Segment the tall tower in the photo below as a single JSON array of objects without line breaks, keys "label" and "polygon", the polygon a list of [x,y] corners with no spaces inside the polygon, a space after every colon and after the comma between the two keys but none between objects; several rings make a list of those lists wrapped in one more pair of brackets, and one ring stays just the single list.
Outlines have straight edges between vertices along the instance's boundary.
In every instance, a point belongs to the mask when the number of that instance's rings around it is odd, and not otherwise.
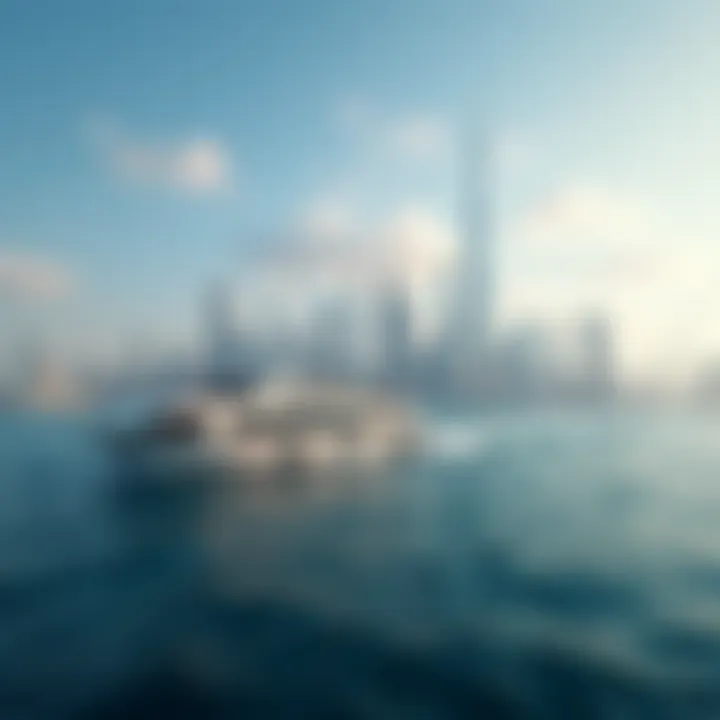
[{"label": "tall tower", "polygon": [[234,389],[239,388],[248,382],[250,371],[248,360],[237,323],[231,288],[223,283],[212,286],[207,299],[205,320],[208,346],[208,372],[210,385],[217,390]]},{"label": "tall tower", "polygon": [[390,284],[384,291],[381,306],[381,315],[382,335],[381,339],[384,370],[383,374],[386,380],[398,389],[406,389],[412,382],[413,378],[414,342],[413,311],[410,288],[403,284],[395,282]]},{"label": "tall tower", "polygon": [[615,383],[613,348],[613,331],[611,322],[601,315],[592,315],[585,318],[581,328],[581,336],[586,396],[592,400],[602,400],[609,399],[613,394]]},{"label": "tall tower", "polygon": [[476,388],[487,378],[492,324],[494,285],[493,268],[491,186],[491,154],[488,141],[475,129],[467,132],[460,148],[459,213],[459,242],[451,292],[451,314],[449,328],[448,350],[453,381],[463,386],[469,384]]}]

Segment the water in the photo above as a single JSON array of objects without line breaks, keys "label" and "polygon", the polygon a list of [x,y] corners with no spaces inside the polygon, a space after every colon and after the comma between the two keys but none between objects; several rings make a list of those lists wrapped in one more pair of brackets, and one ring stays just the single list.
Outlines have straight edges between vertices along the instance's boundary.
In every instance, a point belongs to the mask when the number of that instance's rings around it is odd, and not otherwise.
[{"label": "water", "polygon": [[720,709],[720,423],[706,417],[548,414],[494,417],[437,426],[431,454],[420,463],[388,477],[339,482],[305,481],[189,487],[151,494],[124,493],[97,444],[87,419],[64,417],[3,417],[0,429],[0,718],[308,717],[351,718],[718,718]]}]

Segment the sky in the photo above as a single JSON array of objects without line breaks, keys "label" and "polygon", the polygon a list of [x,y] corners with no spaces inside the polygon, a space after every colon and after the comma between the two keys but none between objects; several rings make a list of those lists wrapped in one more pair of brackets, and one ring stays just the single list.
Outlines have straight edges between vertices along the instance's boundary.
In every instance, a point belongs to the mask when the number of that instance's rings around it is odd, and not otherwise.
[{"label": "sky", "polygon": [[716,141],[720,124],[720,6],[713,0],[405,0],[184,1],[4,0],[0,4],[0,334],[0,363],[18,339],[38,332],[62,353],[103,357],[132,341],[164,347],[186,346],[197,336],[203,293],[216,278],[247,277],[255,253],[266,251],[287,234],[362,234],[422,265],[444,262],[463,234],[457,195],[464,128],[480,128],[494,151],[492,165],[498,328],[535,318],[561,322],[599,309],[614,321],[623,373],[639,377],[688,372],[720,353],[720,203],[720,144]]}]

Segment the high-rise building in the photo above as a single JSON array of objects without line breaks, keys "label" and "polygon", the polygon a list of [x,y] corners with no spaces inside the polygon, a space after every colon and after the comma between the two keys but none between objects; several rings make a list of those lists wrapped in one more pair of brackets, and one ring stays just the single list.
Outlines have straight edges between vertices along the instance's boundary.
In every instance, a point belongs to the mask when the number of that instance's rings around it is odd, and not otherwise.
[{"label": "high-rise building", "polygon": [[447,342],[447,351],[452,379],[462,385],[469,383],[477,387],[487,366],[491,337],[492,309],[494,288],[491,225],[492,219],[490,177],[491,156],[487,143],[475,132],[468,135],[462,148],[459,201],[459,241],[456,257],[456,265],[451,292],[451,303]]},{"label": "high-rise building", "polygon": [[505,402],[523,404],[537,402],[547,395],[552,369],[548,349],[549,340],[546,326],[534,321],[527,321],[508,332],[496,354],[494,365],[494,376],[497,382],[496,397]]},{"label": "high-rise building", "polygon": [[412,383],[414,367],[414,329],[412,300],[410,289],[401,283],[392,283],[386,288],[382,297],[381,312],[381,356],[383,360],[383,374],[386,380],[398,388],[407,387]]},{"label": "high-rise building", "polygon": [[581,329],[581,339],[584,375],[585,392],[590,399],[599,400],[606,399],[613,394],[615,386],[614,351],[612,325],[609,319],[601,315],[591,315],[584,319]]},{"label": "high-rise building", "polygon": [[316,309],[312,322],[312,351],[310,361],[312,373],[322,378],[336,378],[345,377],[352,373],[354,360],[354,323],[353,308],[346,297],[332,297],[324,300]]},{"label": "high-rise building", "polygon": [[211,385],[218,389],[231,388],[242,385],[247,381],[252,371],[237,321],[237,314],[230,285],[218,284],[211,288],[207,302],[205,319],[208,348],[208,378]]}]

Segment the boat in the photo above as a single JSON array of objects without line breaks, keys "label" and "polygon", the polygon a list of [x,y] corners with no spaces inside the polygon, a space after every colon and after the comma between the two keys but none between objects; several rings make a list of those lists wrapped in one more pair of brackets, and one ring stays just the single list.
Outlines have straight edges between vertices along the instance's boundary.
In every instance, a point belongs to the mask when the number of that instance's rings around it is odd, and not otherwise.
[{"label": "boat", "polygon": [[122,462],[146,473],[175,476],[214,473],[229,471],[248,477],[258,477],[272,473],[313,473],[343,470],[376,470],[396,461],[413,456],[420,446],[422,438],[417,417],[404,405],[371,390],[327,383],[309,382],[275,383],[270,382],[238,393],[205,393],[186,400],[159,407],[131,426],[111,431],[110,438],[114,453]]}]

